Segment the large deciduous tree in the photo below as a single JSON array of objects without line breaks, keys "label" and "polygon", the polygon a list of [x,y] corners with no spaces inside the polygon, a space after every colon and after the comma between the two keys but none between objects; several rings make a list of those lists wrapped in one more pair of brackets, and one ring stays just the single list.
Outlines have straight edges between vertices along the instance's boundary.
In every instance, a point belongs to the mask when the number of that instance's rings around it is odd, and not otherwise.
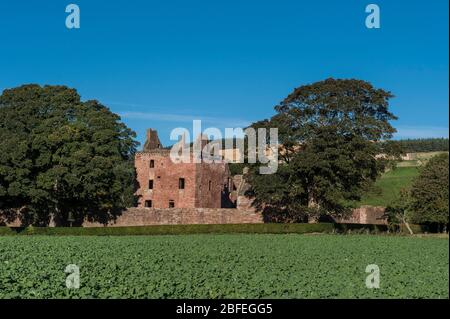
[{"label": "large deciduous tree", "polygon": [[352,80],[330,79],[297,88],[275,108],[276,114],[272,118],[251,124],[253,128],[266,128],[275,127],[279,129],[279,158],[281,162],[276,173],[271,175],[259,175],[256,166],[251,169],[248,178],[252,188],[249,194],[255,197],[254,205],[265,212],[267,219],[273,221],[296,221],[317,220],[321,216],[329,215],[336,216],[344,216],[350,212],[351,202],[359,199],[362,193],[380,174],[399,153],[393,144],[388,142],[395,131],[389,121],[397,119],[389,110],[389,99],[393,97],[392,93],[373,87],[368,81]]},{"label": "large deciduous tree", "polygon": [[449,155],[444,153],[433,157],[429,161],[421,170],[420,174],[413,183],[410,192],[410,203],[409,207],[411,220],[415,223],[426,224],[437,224],[442,231],[449,222]]},{"label": "large deciduous tree", "polygon": [[134,140],[135,134],[120,121],[120,117],[95,100],[82,102],[76,90],[61,86],[25,85],[17,88],[5,90],[0,97],[0,211],[3,216],[20,216],[25,224],[46,225],[52,219],[58,224],[66,225],[68,219],[75,220],[79,223],[86,218],[104,222],[111,218],[123,208],[133,204],[134,182],[134,169],[133,158],[137,145]]}]

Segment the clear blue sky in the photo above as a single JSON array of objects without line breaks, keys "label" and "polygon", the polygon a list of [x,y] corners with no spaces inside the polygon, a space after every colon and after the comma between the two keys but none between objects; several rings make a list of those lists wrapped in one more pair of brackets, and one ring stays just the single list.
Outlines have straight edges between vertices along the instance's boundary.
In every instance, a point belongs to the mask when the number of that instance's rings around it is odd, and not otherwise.
[{"label": "clear blue sky", "polygon": [[[203,119],[204,126],[229,127],[242,126],[273,115],[273,107],[298,86],[331,77],[364,79],[397,95],[391,102],[392,110],[400,119],[392,124],[399,129],[396,138],[448,136],[449,86],[448,0],[391,0],[387,1],[367,0],[264,1],[260,0],[156,1],[127,1],[71,0],[21,1],[0,1],[0,91],[27,83],[62,84],[76,88],[83,99],[97,99],[122,116],[123,121],[138,133],[138,141],[144,141],[146,127],[158,128],[163,144],[169,144],[169,132],[176,127],[192,127],[191,119]],[[65,6],[71,3],[77,3],[81,10],[81,29],[71,31],[65,27]],[[381,11],[381,29],[365,28],[365,6],[370,3],[379,4]]]}]

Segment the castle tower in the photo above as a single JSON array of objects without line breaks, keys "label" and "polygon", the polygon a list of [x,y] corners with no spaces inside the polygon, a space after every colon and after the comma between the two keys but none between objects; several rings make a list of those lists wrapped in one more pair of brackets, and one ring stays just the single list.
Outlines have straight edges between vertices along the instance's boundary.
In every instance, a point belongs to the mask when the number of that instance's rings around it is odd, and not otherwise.
[{"label": "castle tower", "polygon": [[[221,208],[224,200],[228,194],[228,188],[224,187],[226,186],[230,177],[230,173],[226,163],[208,163],[196,162],[192,160],[185,162],[173,162],[170,156],[171,149],[164,149],[155,130],[149,129],[147,132],[147,138],[142,152],[135,153],[135,162],[137,185],[138,207],[157,208]],[[208,141],[207,136],[203,136],[197,140],[198,145],[204,147]],[[181,140],[177,143],[186,143],[186,137],[182,136]]]},{"label": "castle tower", "polygon": [[144,152],[149,151],[155,149],[159,149],[163,148],[158,136],[157,131],[150,128],[150,129],[147,130],[147,136],[146,141],[144,145],[143,150]]}]

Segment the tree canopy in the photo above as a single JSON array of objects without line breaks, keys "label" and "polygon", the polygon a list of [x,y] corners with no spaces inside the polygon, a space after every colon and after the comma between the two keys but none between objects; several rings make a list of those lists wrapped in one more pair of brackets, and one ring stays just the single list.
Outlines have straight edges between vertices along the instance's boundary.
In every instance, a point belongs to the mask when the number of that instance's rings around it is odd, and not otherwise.
[{"label": "tree canopy", "polygon": [[255,197],[254,205],[265,212],[267,219],[274,221],[304,221],[310,218],[317,219],[324,215],[342,216],[350,212],[351,202],[359,200],[362,193],[388,166],[392,157],[400,154],[395,145],[387,142],[395,131],[389,121],[397,119],[389,110],[389,100],[394,96],[389,92],[375,88],[368,82],[352,79],[330,79],[297,88],[275,108],[276,113],[272,118],[251,124],[253,128],[278,128],[280,149],[279,156],[281,162],[276,173],[271,175],[260,175],[254,166],[247,177],[252,187],[249,194]]},{"label": "tree canopy", "polygon": [[411,200],[410,201],[411,220],[416,223],[427,223],[448,224],[449,220],[449,154],[441,154],[431,158],[425,166],[421,170],[420,174],[414,182],[411,188],[410,193]]},{"label": "tree canopy", "polygon": [[403,152],[407,153],[420,152],[432,152],[445,151],[449,151],[449,138],[426,138],[424,139],[407,139],[394,141],[399,144]]},{"label": "tree canopy", "polygon": [[120,121],[120,117],[95,100],[82,102],[76,90],[63,86],[25,85],[17,88],[5,90],[0,97],[0,209],[3,214],[20,215],[24,224],[46,225],[52,219],[58,224],[66,225],[68,219],[80,222],[85,218],[104,222],[112,217],[121,209],[132,204],[134,200],[134,167],[133,158],[138,143],[134,141],[135,133]]}]

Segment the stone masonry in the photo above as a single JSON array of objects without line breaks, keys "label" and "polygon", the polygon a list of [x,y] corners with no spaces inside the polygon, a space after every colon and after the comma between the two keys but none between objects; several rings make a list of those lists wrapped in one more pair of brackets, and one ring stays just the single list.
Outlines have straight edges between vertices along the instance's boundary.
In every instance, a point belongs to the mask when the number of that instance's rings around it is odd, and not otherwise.
[{"label": "stone masonry", "polygon": [[170,157],[170,149],[163,149],[155,130],[149,129],[147,132],[147,139],[143,151],[136,154],[135,159],[135,164],[137,176],[138,189],[136,193],[138,197],[138,207],[159,208],[215,208],[228,207],[230,189],[232,186],[232,182],[227,164],[225,162],[213,163],[195,163],[192,159],[192,154],[190,163],[174,163]]},{"label": "stone masonry", "polygon": [[[218,208],[166,208],[162,209],[152,208],[129,208],[120,215],[115,221],[111,221],[107,226],[113,227],[128,226],[168,225],[181,224],[234,224],[257,223],[263,223],[262,215],[258,213],[236,209]],[[83,227],[100,227],[105,225],[93,222],[84,222]]]}]

